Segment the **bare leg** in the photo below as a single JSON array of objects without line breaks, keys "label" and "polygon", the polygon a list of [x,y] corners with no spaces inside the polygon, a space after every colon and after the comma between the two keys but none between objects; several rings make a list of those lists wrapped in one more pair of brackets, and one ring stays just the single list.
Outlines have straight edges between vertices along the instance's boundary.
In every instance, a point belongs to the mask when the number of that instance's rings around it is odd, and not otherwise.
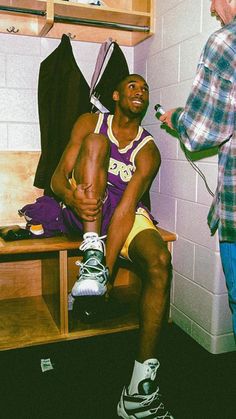
[{"label": "bare leg", "polygon": [[[102,199],[104,196],[106,185],[109,160],[109,142],[105,136],[98,134],[91,134],[84,139],[80,151],[74,170],[74,176],[77,184],[82,184],[84,183],[91,184],[90,188],[85,191],[88,198]],[[94,231],[95,232],[100,233],[101,221],[101,211],[94,221],[84,221],[84,232]]]},{"label": "bare leg", "polygon": [[140,328],[139,347],[134,366],[132,375],[128,389],[124,388],[117,409],[118,415],[123,418],[130,417],[138,417],[139,413],[142,412],[142,417],[174,419],[172,415],[166,408],[162,400],[156,380],[156,374],[160,364],[157,357],[158,344],[163,326],[166,320],[166,315],[169,305],[169,298],[171,271],[171,256],[166,245],[157,231],[151,229],[140,232],[133,240],[129,248],[129,254],[135,265],[142,276],[142,290],[140,304]]},{"label": "bare leg", "polygon": [[[83,226],[84,238],[81,249],[84,253],[83,258],[83,262],[78,262],[80,269],[78,277],[72,289],[71,293],[73,297],[90,296],[97,296],[104,295],[107,290],[107,283],[109,276],[108,269],[105,267],[104,252],[105,245],[99,236],[101,227],[102,210],[96,216],[93,221],[83,221]],[[74,176],[77,184],[86,184],[91,185],[85,192],[86,197],[99,200],[104,198],[106,186],[110,147],[107,138],[99,134],[92,134],[85,138],[81,147],[77,161],[74,170]]]},{"label": "bare leg", "polygon": [[140,305],[140,337],[139,350],[137,356],[138,362],[143,362],[147,359],[156,357],[157,353],[157,348],[163,326],[166,320],[166,314],[169,307],[169,298],[171,274],[171,256],[165,243],[157,231],[149,229],[139,233],[133,240],[130,246],[129,251],[130,256],[134,263],[142,274],[142,289]]}]

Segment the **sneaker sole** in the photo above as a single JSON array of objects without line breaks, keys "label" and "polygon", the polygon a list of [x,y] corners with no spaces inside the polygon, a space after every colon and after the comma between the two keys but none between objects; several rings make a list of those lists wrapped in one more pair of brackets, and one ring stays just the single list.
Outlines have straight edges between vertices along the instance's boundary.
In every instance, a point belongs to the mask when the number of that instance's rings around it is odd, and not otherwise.
[{"label": "sneaker sole", "polygon": [[105,294],[107,290],[107,289],[106,285],[101,285],[100,283],[98,288],[97,283],[98,285],[97,281],[89,279],[88,280],[84,280],[79,283],[75,288],[75,290],[73,286],[71,293],[73,297],[88,296],[101,296]]},{"label": "sneaker sole", "polygon": [[131,416],[126,413],[120,403],[119,403],[117,407],[117,414],[120,418],[127,419],[136,419],[138,418],[132,415]]},{"label": "sneaker sole", "polygon": [[[117,407],[117,414],[120,418],[127,419],[138,419],[138,418],[135,414],[135,416],[131,414],[132,415],[128,415],[125,411],[123,407],[119,401],[119,403]],[[172,415],[170,416],[168,416],[168,418],[173,419],[175,419]],[[147,418],[151,416],[150,415],[143,416],[143,418]],[[157,416],[159,417],[163,417],[163,418],[166,416]],[[139,418],[141,419],[141,417]],[[144,413],[145,415],[145,412]]]}]

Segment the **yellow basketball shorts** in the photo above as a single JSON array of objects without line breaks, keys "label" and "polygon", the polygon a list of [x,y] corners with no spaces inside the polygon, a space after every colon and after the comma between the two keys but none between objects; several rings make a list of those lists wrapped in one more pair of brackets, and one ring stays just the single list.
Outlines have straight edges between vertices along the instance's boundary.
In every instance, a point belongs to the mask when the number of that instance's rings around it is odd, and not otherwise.
[{"label": "yellow basketball shorts", "polygon": [[121,250],[120,255],[124,258],[130,260],[131,260],[129,256],[129,247],[132,241],[138,233],[147,229],[152,229],[157,230],[155,225],[153,223],[149,216],[148,212],[144,209],[140,207],[139,207],[136,212],[135,216],[135,220],[132,228]]},{"label": "yellow basketball shorts", "polygon": [[[137,234],[144,230],[148,229],[152,229],[156,230],[156,226],[155,226],[150,218],[148,213],[144,208],[140,207],[139,207],[136,212],[133,226],[120,252],[120,256],[126,259],[131,260],[129,256],[129,247],[132,241]],[[74,177],[74,173],[72,173],[72,177],[69,181],[73,189],[76,189],[77,185],[76,181]]]}]

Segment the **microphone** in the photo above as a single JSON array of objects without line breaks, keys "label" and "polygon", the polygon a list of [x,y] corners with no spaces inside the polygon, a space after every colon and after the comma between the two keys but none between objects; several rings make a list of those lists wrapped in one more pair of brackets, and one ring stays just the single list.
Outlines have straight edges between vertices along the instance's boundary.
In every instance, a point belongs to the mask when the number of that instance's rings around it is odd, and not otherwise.
[{"label": "microphone", "polygon": [[160,104],[156,104],[154,107],[154,108],[156,112],[155,116],[159,119],[159,117],[165,113],[165,111],[161,105]]}]

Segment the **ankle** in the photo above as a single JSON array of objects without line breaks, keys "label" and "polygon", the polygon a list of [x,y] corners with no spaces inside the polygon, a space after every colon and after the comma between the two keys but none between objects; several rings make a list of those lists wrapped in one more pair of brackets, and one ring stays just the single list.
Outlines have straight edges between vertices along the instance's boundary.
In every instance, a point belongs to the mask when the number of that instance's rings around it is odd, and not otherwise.
[{"label": "ankle", "polygon": [[85,232],[83,236],[83,241],[80,246],[80,250],[81,250],[84,252],[89,249],[98,250],[104,254],[105,256],[105,244],[103,240],[106,236],[99,236],[98,233],[94,232]]},{"label": "ankle", "polygon": [[141,363],[141,362],[135,360],[133,371],[130,383],[128,389],[130,395],[134,394],[138,394],[140,393],[142,394],[145,389],[146,382],[149,382],[149,387],[154,391],[156,384],[155,386],[156,372],[160,365],[159,361],[155,358],[150,358],[152,359],[148,359]]}]

